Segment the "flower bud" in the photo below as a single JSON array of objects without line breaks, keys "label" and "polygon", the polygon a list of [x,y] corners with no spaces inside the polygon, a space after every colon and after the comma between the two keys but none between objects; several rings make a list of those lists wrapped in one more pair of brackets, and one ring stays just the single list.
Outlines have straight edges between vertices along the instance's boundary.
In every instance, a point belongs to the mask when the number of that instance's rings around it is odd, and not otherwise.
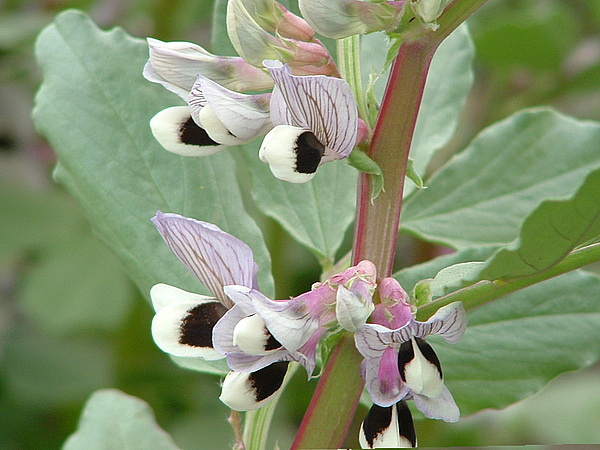
[{"label": "flower bud", "polygon": [[412,2],[414,12],[424,23],[428,24],[432,24],[434,29],[437,28],[435,21],[441,14],[445,8],[450,2],[449,0],[418,0]]},{"label": "flower bud", "polygon": [[303,16],[312,27],[320,34],[327,37],[338,39],[358,34],[363,34],[378,31],[392,31],[398,26],[404,11],[404,1],[382,2],[373,2],[358,0],[299,0],[299,6]]}]

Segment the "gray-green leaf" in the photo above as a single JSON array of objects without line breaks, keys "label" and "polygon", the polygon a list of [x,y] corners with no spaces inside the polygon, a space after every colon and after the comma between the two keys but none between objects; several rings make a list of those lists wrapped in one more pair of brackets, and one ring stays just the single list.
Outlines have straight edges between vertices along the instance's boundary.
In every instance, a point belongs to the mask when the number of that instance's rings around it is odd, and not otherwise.
[{"label": "gray-green leaf", "polygon": [[36,46],[37,57],[42,67],[44,81],[37,95],[34,118],[39,131],[46,136],[56,151],[59,161],[56,176],[84,206],[87,216],[104,241],[114,250],[145,295],[154,283],[164,282],[192,291],[202,291],[202,286],[179,262],[170,252],[150,221],[156,211],[173,212],[213,223],[250,245],[260,268],[259,279],[263,291],[269,296],[273,291],[269,257],[260,231],[253,220],[245,213],[232,159],[227,152],[199,159],[179,157],[166,152],[153,138],[148,123],[154,113],[181,100],[159,87],[144,80],[141,73],[148,56],[147,46],[144,41],[132,38],[120,29],[102,32],[82,13],[68,11],[58,16],[54,22],[41,33]]},{"label": "gray-green leaf", "polygon": [[77,431],[69,437],[64,446],[63,450],[93,450],[116,449],[127,450],[150,449],[165,449],[174,450],[179,448],[168,434],[160,428],[149,405],[144,401],[115,389],[108,389],[95,392],[87,402],[82,413]]}]

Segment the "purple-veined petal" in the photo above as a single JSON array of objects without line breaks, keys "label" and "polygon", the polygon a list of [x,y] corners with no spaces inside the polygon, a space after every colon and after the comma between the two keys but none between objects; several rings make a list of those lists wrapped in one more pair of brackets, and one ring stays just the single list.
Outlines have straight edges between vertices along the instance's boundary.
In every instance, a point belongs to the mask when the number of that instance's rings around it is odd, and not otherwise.
[{"label": "purple-veined petal", "polygon": [[237,284],[252,287],[255,277],[256,266],[251,249],[243,242],[212,224],[170,213],[163,214],[160,210],[152,220],[166,242],[177,257],[223,304],[229,308],[233,306],[232,301],[224,294],[223,287],[227,285]]},{"label": "purple-veined petal", "polygon": [[[225,88],[207,78],[199,74],[188,96],[188,101],[193,119],[205,128],[210,135],[210,130],[200,117],[200,112],[208,104],[217,118],[237,141],[227,145],[235,145],[247,142],[267,132],[272,126],[269,110],[270,94],[246,95]],[[223,140],[215,139],[220,142]]]},{"label": "purple-veined petal", "polygon": [[165,109],[156,114],[150,121],[151,130],[155,138],[163,148],[170,152],[181,156],[198,157],[211,155],[225,148],[226,147],[216,142],[208,136],[207,132],[192,119],[188,106],[177,106]]},{"label": "purple-veined petal", "polygon": [[405,401],[400,401],[395,405],[387,407],[382,407],[375,404],[371,407],[367,416],[361,426],[359,437],[359,442],[362,449],[385,448],[406,448],[417,447],[416,435],[410,410]]},{"label": "purple-veined petal", "polygon": [[239,305],[235,305],[233,308],[229,309],[217,323],[213,330],[213,345],[215,349],[222,353],[227,354],[231,352],[240,352],[240,350],[237,346],[233,344],[233,334],[235,327],[239,321],[251,314],[247,312]]},{"label": "purple-veined petal", "polygon": [[345,329],[351,332],[355,332],[359,328],[364,325],[374,308],[371,298],[362,296],[340,285],[337,289],[336,300],[336,317],[340,325]]},{"label": "purple-veined petal", "polygon": [[440,395],[435,398],[432,398],[420,395],[414,395],[415,405],[427,418],[443,420],[447,422],[457,422],[460,417],[460,412],[449,390],[444,386]]},{"label": "purple-veined petal", "polygon": [[394,331],[387,328],[381,325],[375,324],[366,324],[357,330],[354,335],[356,347],[364,357],[373,358],[378,358],[386,348],[395,345],[395,341],[393,337]]},{"label": "purple-veined petal", "polygon": [[175,356],[188,357],[198,357],[208,360],[222,359],[224,355],[215,350],[212,343],[212,334],[214,326],[226,311],[225,307],[217,300],[199,302],[191,301],[182,301],[166,305],[157,312],[152,321],[152,335],[155,342],[160,349]]},{"label": "purple-veined petal", "polygon": [[273,399],[275,395],[281,387],[287,372],[288,362],[277,362],[257,371],[249,373],[243,373],[231,371],[225,378],[223,382],[222,391],[219,399],[231,409],[239,411],[246,411],[258,409],[266,404]]},{"label": "purple-veined petal", "polygon": [[198,304],[206,302],[215,301],[215,298],[189,292],[173,286],[161,283],[160,283],[153,286],[150,291],[150,295],[155,312],[172,303],[189,302],[196,303]]},{"label": "purple-veined petal", "polygon": [[291,125],[312,131],[320,142],[332,152],[326,152],[323,162],[345,158],[350,154],[356,142],[358,123],[358,115],[356,103],[349,86],[344,80],[321,75],[307,76],[298,76],[292,75],[289,67],[278,61],[267,60],[262,63],[269,71],[275,82],[275,87],[271,99],[271,111],[272,120],[275,125]]},{"label": "purple-veined petal", "polygon": [[263,368],[278,361],[299,361],[302,359],[299,354],[295,353],[295,357],[283,348],[266,355],[251,355],[241,352],[232,352],[227,354],[227,364],[231,369],[242,372],[252,372]]},{"label": "purple-veined petal", "polygon": [[149,60],[144,69],[144,77],[150,81],[158,83],[186,100],[188,94],[196,80],[196,76],[200,73],[223,86],[239,91],[270,88],[273,84],[272,80],[264,71],[249,64],[239,57],[229,57],[213,55],[198,45],[187,42],[163,42],[157,39],[147,38],[150,55]]},{"label": "purple-veined petal", "polygon": [[461,302],[455,302],[441,308],[429,319],[425,322],[414,322],[414,337],[425,337],[432,334],[438,334],[442,336],[446,342],[453,344],[459,341],[465,333],[467,325],[466,315],[463,306]]}]

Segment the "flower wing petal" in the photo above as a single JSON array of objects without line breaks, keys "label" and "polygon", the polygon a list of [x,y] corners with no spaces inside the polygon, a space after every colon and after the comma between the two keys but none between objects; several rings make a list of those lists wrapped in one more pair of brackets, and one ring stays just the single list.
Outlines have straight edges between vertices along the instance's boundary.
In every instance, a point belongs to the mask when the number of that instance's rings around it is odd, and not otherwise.
[{"label": "flower wing petal", "polygon": [[461,302],[455,302],[441,308],[429,319],[425,322],[414,322],[414,337],[424,337],[433,334],[438,334],[442,336],[447,343],[455,343],[459,341],[465,333],[467,325],[467,321],[465,311]]},{"label": "flower wing petal", "polygon": [[442,392],[439,396],[432,398],[421,395],[414,395],[415,406],[428,418],[443,420],[447,422],[457,422],[460,416],[460,412],[449,390],[444,386]]},{"label": "flower wing petal", "polygon": [[178,259],[227,307],[234,306],[223,290],[223,286],[237,284],[253,288],[254,276],[256,267],[250,247],[235,237],[223,231],[215,225],[170,213],[164,214],[159,211],[152,220],[164,239]]}]

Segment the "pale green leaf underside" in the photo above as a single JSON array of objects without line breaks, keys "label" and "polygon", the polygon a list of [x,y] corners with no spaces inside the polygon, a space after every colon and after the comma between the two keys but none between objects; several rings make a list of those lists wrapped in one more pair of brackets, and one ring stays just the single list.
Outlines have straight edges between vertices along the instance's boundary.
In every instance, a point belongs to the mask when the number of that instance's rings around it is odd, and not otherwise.
[{"label": "pale green leaf underside", "polygon": [[88,217],[100,235],[120,258],[131,275],[146,296],[153,283],[164,282],[193,291],[202,291],[203,287],[172,255],[149,220],[157,210],[177,213],[214,223],[249,244],[260,267],[259,281],[267,296],[273,292],[269,258],[260,230],[243,209],[242,198],[236,179],[234,162],[227,151],[205,158],[185,158],[167,153],[153,138],[147,123],[156,112],[180,101],[162,88],[143,79],[141,73],[148,56],[147,44],[142,40],[131,38],[122,30],[101,31],[82,13],[70,11],[62,14],[40,34],[35,51],[43,71],[44,81],[37,96],[34,117],[36,125],[56,150],[59,161],[56,176],[84,206]]},{"label": "pale green leaf underside", "polygon": [[586,178],[584,183],[572,198],[561,200],[546,200],[530,215],[525,219],[518,239],[511,245],[501,249],[488,261],[482,267],[476,279],[508,279],[529,276],[547,270],[563,259],[571,251],[578,246],[600,236],[600,170],[596,170]]},{"label": "pale green leaf underside", "polygon": [[287,183],[275,178],[267,165],[258,159],[256,151],[246,152],[246,160],[252,172],[253,188],[252,192],[255,202],[262,212],[278,221],[294,239],[314,252],[322,263],[334,261],[335,254],[342,242],[346,230],[354,217],[358,171],[341,161],[325,164],[319,168],[315,177],[310,182],[302,184]]},{"label": "pale green leaf underside", "polygon": [[595,276],[580,271],[567,274],[512,294],[468,313],[469,325],[463,340],[454,345],[449,345],[436,337],[430,339],[442,364],[446,381],[464,416],[485,408],[503,408],[538,391],[551,379],[561,373],[593,365],[600,357],[600,303],[597,296],[600,291],[600,280]]},{"label": "pale green leaf underside", "polygon": [[548,110],[534,110],[517,114],[485,130],[460,154],[455,157],[427,183],[428,189],[417,192],[407,201],[403,210],[402,225],[405,230],[427,240],[439,242],[457,248],[508,245],[517,237],[522,221],[544,200],[572,195],[581,184],[583,178],[600,165],[600,126],[590,122],[582,122]]},{"label": "pale green leaf underside", "polygon": [[84,450],[119,449],[126,450],[149,449],[165,449],[174,450],[179,448],[168,434],[158,426],[151,408],[146,402],[117,390],[111,389],[95,392],[88,401],[85,406],[76,432],[68,438],[63,448],[65,450]]}]

